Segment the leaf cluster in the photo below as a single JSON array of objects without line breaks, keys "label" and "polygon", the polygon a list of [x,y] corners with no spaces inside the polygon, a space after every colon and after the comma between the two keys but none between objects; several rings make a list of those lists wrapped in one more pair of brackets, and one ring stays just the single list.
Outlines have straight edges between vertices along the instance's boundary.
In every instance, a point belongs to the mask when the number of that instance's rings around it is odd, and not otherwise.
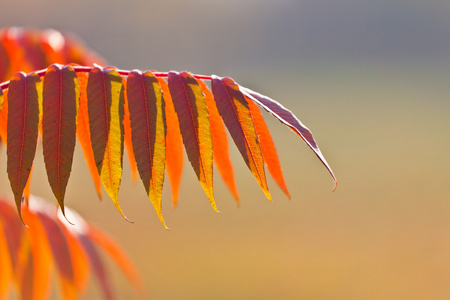
[{"label": "leaf cluster", "polygon": [[[66,57],[63,64],[52,64],[48,68],[27,73],[19,72],[11,76],[10,80],[0,84],[0,138],[7,146],[7,171],[19,214],[23,197],[28,195],[30,177],[38,140],[42,140],[44,159],[49,183],[64,215],[64,197],[72,166],[73,155],[77,138],[81,146],[98,194],[101,198],[102,185],[120,213],[126,218],[120,206],[118,196],[122,176],[124,147],[127,151],[133,175],[139,174],[147,194],[161,222],[165,227],[161,199],[165,172],[171,184],[173,204],[177,203],[179,186],[183,165],[183,144],[190,163],[213,208],[217,211],[213,187],[213,162],[236,200],[239,200],[229,154],[226,128],[252,174],[267,197],[271,199],[266,179],[265,166],[286,195],[290,196],[284,179],[271,135],[257,105],[266,110],[301,137],[320,159],[335,180],[334,176],[308,128],[299,121],[293,113],[274,100],[237,84],[233,79],[225,77],[197,75],[186,72],[127,71],[111,67],[67,64],[68,55],[73,52],[62,35],[50,39],[36,47],[24,47],[20,44],[28,35],[12,35],[8,29],[3,34],[3,52],[9,55],[10,66],[21,63],[20,55],[12,51],[13,45],[18,49],[40,49],[48,60],[58,60],[52,56]],[[25,71],[30,66],[22,66]]]}]

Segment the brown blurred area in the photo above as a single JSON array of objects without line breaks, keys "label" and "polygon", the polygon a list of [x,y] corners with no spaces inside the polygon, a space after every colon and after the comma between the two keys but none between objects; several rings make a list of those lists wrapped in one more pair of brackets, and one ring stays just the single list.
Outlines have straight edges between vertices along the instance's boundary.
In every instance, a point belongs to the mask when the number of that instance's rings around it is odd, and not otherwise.
[{"label": "brown blurred area", "polygon": [[[221,215],[214,212],[187,161],[183,175],[179,205],[172,210],[168,179],[164,190],[163,209],[169,232],[161,226],[140,182],[133,184],[126,164],[120,195],[121,205],[131,224],[122,219],[108,198],[99,203],[79,146],[65,200],[88,220],[114,236],[133,259],[146,282],[149,299],[450,299],[450,206],[448,184],[450,177],[449,94],[450,65],[449,6],[445,1],[399,1],[383,2],[347,0],[337,1],[211,1],[125,1],[66,2],[43,0],[2,3],[0,26],[28,26],[74,32],[115,66],[126,69],[187,70],[201,74],[228,75],[243,85],[274,98],[294,112],[312,131],[339,181],[338,189],[332,193],[332,180],[315,156],[297,136],[269,115],[264,113],[276,144],[292,199],[288,201],[271,179],[269,185],[274,201],[270,203],[259,188],[234,146],[230,144],[242,206],[237,207],[219,176],[215,174],[215,195]],[[45,177],[41,148],[38,148],[31,192],[48,199],[54,199]],[[111,264],[119,300],[132,297],[133,293],[124,277]],[[5,149],[0,150],[0,190],[2,195],[11,195],[6,172]],[[92,284],[85,299],[99,298],[99,290]]]}]

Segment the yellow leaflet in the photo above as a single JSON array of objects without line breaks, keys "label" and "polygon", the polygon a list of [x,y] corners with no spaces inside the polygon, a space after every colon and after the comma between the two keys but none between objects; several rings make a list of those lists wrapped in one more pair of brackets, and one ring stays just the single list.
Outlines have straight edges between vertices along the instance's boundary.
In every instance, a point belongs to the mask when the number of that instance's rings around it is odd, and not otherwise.
[{"label": "yellow leaflet", "polygon": [[107,142],[100,173],[101,180],[107,193],[114,203],[117,208],[124,218],[126,218],[121,209],[119,204],[118,195],[121,181],[122,173],[123,141],[122,126],[123,112],[124,94],[122,82],[120,75],[116,71],[104,70],[105,74],[108,78],[107,90],[106,93],[107,97],[110,97],[108,136]]},{"label": "yellow leaflet", "polygon": [[152,84],[156,99],[155,108],[155,113],[156,119],[153,124],[156,128],[154,137],[153,148],[152,175],[150,179],[150,187],[148,191],[148,195],[155,208],[159,206],[158,216],[162,222],[164,222],[162,217],[161,206],[162,191],[164,178],[165,164],[165,137],[166,133],[165,126],[164,105],[164,101],[159,83],[156,79]]}]

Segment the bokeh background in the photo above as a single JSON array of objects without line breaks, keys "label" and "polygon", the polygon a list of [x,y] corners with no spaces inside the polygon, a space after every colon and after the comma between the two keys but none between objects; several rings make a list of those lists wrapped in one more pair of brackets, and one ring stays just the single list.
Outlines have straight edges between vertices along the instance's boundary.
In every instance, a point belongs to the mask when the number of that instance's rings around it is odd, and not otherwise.
[{"label": "bokeh background", "polygon": [[[450,299],[450,158],[450,113],[450,2],[443,0],[376,1],[356,0],[324,0],[132,1],[98,0],[94,1],[17,0],[1,2],[0,26],[24,26],[38,28],[52,28],[77,34],[92,48],[117,67],[125,69],[187,70],[200,74],[215,74],[232,77],[241,84],[274,98],[292,110],[313,132],[324,154],[338,177],[339,187],[332,193],[332,180],[315,156],[297,136],[269,115],[265,114],[276,144],[292,199],[288,201],[271,179],[269,183],[274,202],[270,203],[264,196],[234,146],[230,147],[242,204],[238,208],[218,175],[215,179],[216,198],[221,214],[214,213],[187,161],[183,176],[179,206],[172,210],[168,180],[165,188],[163,206],[166,222],[172,230],[167,232],[160,224],[140,182],[133,184],[127,166],[120,194],[122,208],[134,225],[123,220],[109,199],[99,202],[79,148],[68,189],[67,204],[118,240],[136,264],[145,281],[148,299]],[[31,192],[54,200],[44,174],[42,151],[39,147]],[[111,263],[111,271],[119,299],[131,298],[134,294],[122,274]],[[2,195],[10,195],[3,148],[0,159],[0,189]],[[93,283],[84,299],[95,299],[101,295]]]}]

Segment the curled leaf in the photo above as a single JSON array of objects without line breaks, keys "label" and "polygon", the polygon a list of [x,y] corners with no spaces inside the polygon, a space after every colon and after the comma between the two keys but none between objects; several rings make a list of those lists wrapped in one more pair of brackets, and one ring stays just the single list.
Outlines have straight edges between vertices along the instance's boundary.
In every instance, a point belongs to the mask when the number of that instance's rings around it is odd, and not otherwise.
[{"label": "curled leaf", "polygon": [[300,122],[294,114],[279,103],[272,99],[266,96],[262,95],[247,88],[239,86],[240,90],[249,98],[262,107],[274,116],[281,122],[291,128],[296,134],[300,136],[313,151],[327,169],[332,177],[335,183],[335,188],[337,184],[337,180],[333,172],[325,159],[318,146],[311,132],[305,125]]}]

